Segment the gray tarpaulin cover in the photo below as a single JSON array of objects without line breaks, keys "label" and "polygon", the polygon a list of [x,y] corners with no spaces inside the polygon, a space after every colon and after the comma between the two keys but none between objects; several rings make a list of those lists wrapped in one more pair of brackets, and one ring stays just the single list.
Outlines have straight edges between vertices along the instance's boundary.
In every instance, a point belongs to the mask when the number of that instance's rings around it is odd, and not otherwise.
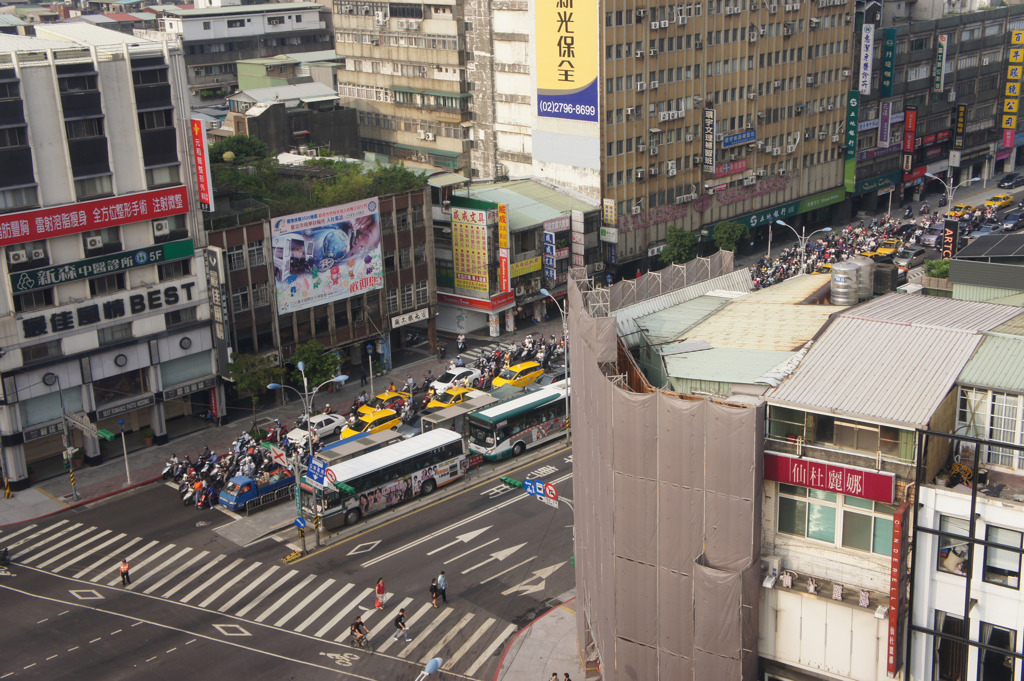
[{"label": "gray tarpaulin cover", "polygon": [[[574,477],[579,641],[584,645],[592,643],[601,661],[605,681],[638,680],[695,681],[756,679],[757,663],[757,613],[759,589],[761,454],[763,439],[763,405],[719,403],[664,392],[636,393],[612,381],[603,371],[618,361],[615,318],[589,315],[585,310],[584,297],[595,295],[569,283]],[[638,291],[624,297],[635,301]]]}]

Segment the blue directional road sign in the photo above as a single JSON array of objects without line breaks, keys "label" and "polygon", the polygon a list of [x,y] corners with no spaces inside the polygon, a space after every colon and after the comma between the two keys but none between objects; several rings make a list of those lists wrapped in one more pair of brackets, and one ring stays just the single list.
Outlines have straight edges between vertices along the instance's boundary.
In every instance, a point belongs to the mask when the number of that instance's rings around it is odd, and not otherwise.
[{"label": "blue directional road sign", "polygon": [[306,523],[305,519],[301,517],[297,517],[294,522],[297,528],[302,529],[306,528]]},{"label": "blue directional road sign", "polygon": [[311,457],[308,464],[306,476],[308,478],[318,485],[323,486],[324,484],[326,468],[326,462],[316,457]]},{"label": "blue directional road sign", "polygon": [[539,480],[524,480],[524,490],[530,495],[535,496],[539,495],[543,497],[545,484]]}]

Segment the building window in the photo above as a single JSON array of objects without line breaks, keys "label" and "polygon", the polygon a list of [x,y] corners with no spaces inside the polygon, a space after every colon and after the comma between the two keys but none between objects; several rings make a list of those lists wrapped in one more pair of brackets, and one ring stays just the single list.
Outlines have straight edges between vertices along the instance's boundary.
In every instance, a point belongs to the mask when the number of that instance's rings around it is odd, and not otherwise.
[{"label": "building window", "polygon": [[245,247],[241,244],[236,244],[238,245],[229,246],[227,250],[228,260],[228,266],[230,271],[235,271],[245,269]]},{"label": "building window", "polygon": [[89,118],[69,121],[65,122],[66,131],[68,140],[81,139],[100,137],[104,136],[104,127],[102,118]]},{"label": "building window", "polygon": [[950,574],[965,575],[967,566],[969,522],[967,520],[944,515],[940,515],[938,542],[938,551],[936,568],[940,571]]},{"label": "building window", "polygon": [[121,245],[119,227],[109,227],[98,230],[92,230],[82,234],[84,248],[87,255],[102,252],[121,251]]},{"label": "building window", "polygon": [[90,75],[83,75],[73,76],[71,75],[59,77],[59,89],[61,93],[71,93],[97,91],[97,77],[94,73]]},{"label": "building window", "polygon": [[45,288],[13,295],[15,312],[24,312],[37,310],[53,306],[54,297],[52,288]]},{"label": "building window", "polygon": [[[974,437],[1018,444],[1024,442],[1024,415],[1022,409],[1024,402],[1019,395],[976,389],[961,388],[959,397],[958,418],[957,428],[965,427],[965,434]],[[1016,469],[1024,469],[1024,451],[989,445],[979,445],[979,453],[987,464]]]},{"label": "building window", "polygon": [[266,264],[265,256],[263,246],[263,240],[256,241],[250,241],[248,244],[248,256],[250,267],[262,266]]},{"label": "building window", "polygon": [[999,650],[979,649],[977,681],[1010,681],[1017,678],[1015,671],[1015,659],[1012,654],[1016,651],[1016,631],[981,622],[980,643]]},{"label": "building window", "polygon": [[112,195],[112,175],[103,175],[96,177],[77,179],[74,181],[77,199],[82,200]]},{"label": "building window", "polygon": [[402,269],[409,267],[410,263],[410,256],[411,252],[409,247],[400,247],[399,252],[399,268]]},{"label": "building window", "polygon": [[195,306],[171,312],[165,313],[165,323],[167,328],[184,325],[196,321],[197,316]]},{"label": "building window", "polygon": [[414,245],[414,263],[417,265],[421,265],[425,264],[426,260],[425,255],[425,242],[419,242]]},{"label": "building window", "polygon": [[133,83],[137,86],[142,86],[168,83],[168,69],[162,66],[157,68],[149,68],[133,70]]},{"label": "building window", "polygon": [[250,292],[248,288],[244,287],[241,287],[232,289],[232,310],[236,312],[245,311],[250,309]]},{"label": "building window", "polygon": [[395,289],[389,289],[387,292],[387,305],[389,314],[393,314],[399,312],[398,295],[398,291]]},{"label": "building window", "polygon": [[416,302],[417,306],[428,304],[428,284],[427,280],[422,280],[416,283]]},{"label": "building window", "polygon": [[935,610],[935,630],[947,636],[935,637],[935,659],[937,664],[935,678],[940,680],[959,679],[964,670],[963,663],[967,653],[967,646],[962,640],[967,632],[963,619],[951,614]]},{"label": "building window", "polygon": [[229,19],[227,22],[227,26],[230,30],[230,28],[244,28],[245,24],[245,19]]},{"label": "building window", "polygon": [[164,281],[183,277],[191,274],[190,260],[185,259],[177,261],[165,263],[158,265],[158,273],[160,281]]},{"label": "building window", "polygon": [[22,348],[21,350],[23,365],[59,357],[62,353],[60,340],[54,340]]},{"label": "building window", "polygon": [[401,299],[401,303],[402,309],[408,309],[413,306],[414,296],[414,291],[412,283],[408,284],[404,284],[402,288]]},{"label": "building window", "polygon": [[125,289],[125,277],[124,273],[117,273],[101,277],[94,278],[89,280],[90,295],[94,296],[103,295],[109,293]]},{"label": "building window", "polygon": [[133,338],[132,331],[132,322],[126,322],[112,326],[98,329],[97,333],[99,345],[104,346],[119,343]]},{"label": "building window", "polygon": [[254,307],[264,307],[270,305],[269,286],[268,282],[264,281],[262,282],[257,282],[252,284],[252,299]]},{"label": "building window", "polygon": [[202,22],[202,29],[205,30],[210,30],[211,28],[211,22],[207,21],[203,21],[205,22]]},{"label": "building window", "polygon": [[896,507],[851,496],[779,483],[778,532],[823,541],[838,546],[866,551],[882,555],[890,555],[891,551],[893,522],[892,517]]},{"label": "building window", "polygon": [[27,128],[23,127],[13,127],[11,128],[0,129],[0,149],[3,149],[27,146]]},{"label": "building window", "polygon": [[180,184],[179,165],[164,166],[145,169],[148,188],[155,188],[165,186]]},{"label": "building window", "polygon": [[0,190],[0,211],[9,211],[38,205],[37,186],[30,186]]},{"label": "building window", "polygon": [[139,126],[141,131],[156,129],[162,129],[174,127],[173,114],[173,109],[162,109],[158,110],[140,112],[138,115]]},{"label": "building window", "polygon": [[389,273],[395,271],[395,256],[394,252],[384,252],[384,271]]},{"label": "building window", "polygon": [[[984,582],[1019,589],[1021,552],[985,546]],[[1022,549],[1022,532],[993,526],[988,526],[986,532],[986,541],[1018,549]]]}]

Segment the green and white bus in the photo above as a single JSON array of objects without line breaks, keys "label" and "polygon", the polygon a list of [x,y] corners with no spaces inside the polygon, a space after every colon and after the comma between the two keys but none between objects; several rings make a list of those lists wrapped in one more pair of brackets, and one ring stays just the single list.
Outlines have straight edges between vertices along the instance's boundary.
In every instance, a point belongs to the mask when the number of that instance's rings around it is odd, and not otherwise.
[{"label": "green and white bus", "polygon": [[304,477],[301,486],[303,514],[312,519],[314,509],[319,508],[324,526],[352,525],[364,517],[392,507],[421,495],[429,495],[437,488],[461,477],[466,473],[468,466],[462,436],[449,430],[434,430],[327,467],[324,488],[318,489]]},{"label": "green and white bus", "polygon": [[469,415],[468,420],[470,454],[478,454],[488,461],[496,461],[521,454],[527,449],[566,435],[569,425],[566,412],[566,387],[550,387],[506,400]]}]

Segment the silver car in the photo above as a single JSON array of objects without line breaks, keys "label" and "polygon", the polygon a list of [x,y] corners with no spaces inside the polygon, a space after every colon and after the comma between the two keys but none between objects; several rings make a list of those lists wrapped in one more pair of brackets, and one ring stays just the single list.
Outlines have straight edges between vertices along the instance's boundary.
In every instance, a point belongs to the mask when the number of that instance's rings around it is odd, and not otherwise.
[{"label": "silver car", "polygon": [[921,265],[925,262],[925,248],[918,246],[909,246],[901,249],[897,252],[893,259],[893,264],[899,267],[903,267],[909,269]]},{"label": "silver car", "polygon": [[920,242],[922,245],[934,248],[941,246],[944,229],[943,227],[932,227],[919,237]]}]

